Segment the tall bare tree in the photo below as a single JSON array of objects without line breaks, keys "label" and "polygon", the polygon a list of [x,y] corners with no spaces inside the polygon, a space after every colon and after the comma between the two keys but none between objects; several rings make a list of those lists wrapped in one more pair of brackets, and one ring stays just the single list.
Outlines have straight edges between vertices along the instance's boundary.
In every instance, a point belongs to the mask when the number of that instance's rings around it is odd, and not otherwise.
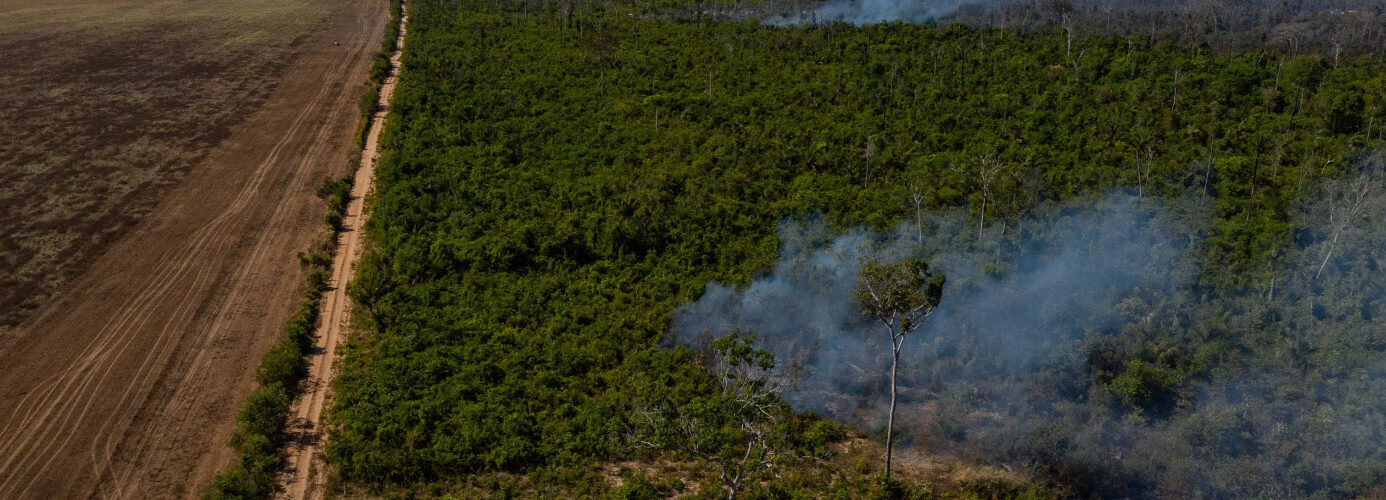
[{"label": "tall bare tree", "polygon": [[1332,182],[1327,185],[1324,195],[1326,196],[1330,233],[1328,244],[1325,250],[1324,257],[1315,275],[1315,280],[1320,277],[1339,240],[1362,214],[1368,200],[1376,187],[1377,182],[1367,173],[1349,180]]},{"label": "tall bare tree", "polygon": [[910,179],[908,185],[910,192],[910,200],[913,206],[915,214],[915,226],[917,242],[922,242],[924,227],[923,221],[925,194],[925,183],[921,178]]},{"label": "tall bare tree", "polygon": [[1076,24],[1069,14],[1063,14],[1061,24],[1066,37],[1066,54],[1074,73],[1075,80],[1079,79],[1079,61],[1085,53],[1086,49],[1080,50],[1076,57],[1073,53],[1073,43],[1076,36],[1075,28]]},{"label": "tall bare tree", "polygon": [[734,500],[745,485],[773,467],[777,458],[785,454],[781,437],[776,432],[779,423],[788,412],[788,406],[779,395],[786,385],[785,379],[774,371],[773,354],[753,347],[754,338],[735,333],[712,342],[713,352],[704,365],[720,387],[720,392],[679,405],[663,397],[642,403],[631,411],[626,433],[634,448],[671,450],[686,453],[716,468],[729,500]]},{"label": "tall bare tree", "polygon": [[1143,198],[1146,189],[1146,185],[1150,182],[1153,164],[1153,149],[1147,147],[1144,156],[1138,154],[1135,162],[1138,178],[1138,196]]},{"label": "tall bare tree", "polygon": [[983,197],[980,215],[978,234],[978,242],[982,241],[985,222],[988,206],[993,199],[996,184],[1006,169],[1006,165],[994,154],[985,154],[977,157],[975,161],[977,180]]},{"label": "tall bare tree", "polygon": [[945,279],[944,274],[931,272],[927,263],[923,260],[913,259],[889,264],[877,258],[864,262],[854,296],[864,315],[882,325],[890,337],[892,359],[890,377],[890,403],[887,421],[885,474],[886,478],[890,477],[893,454],[893,427],[896,410],[898,369],[901,350],[906,337],[920,328],[926,318],[930,316],[940,302]]}]

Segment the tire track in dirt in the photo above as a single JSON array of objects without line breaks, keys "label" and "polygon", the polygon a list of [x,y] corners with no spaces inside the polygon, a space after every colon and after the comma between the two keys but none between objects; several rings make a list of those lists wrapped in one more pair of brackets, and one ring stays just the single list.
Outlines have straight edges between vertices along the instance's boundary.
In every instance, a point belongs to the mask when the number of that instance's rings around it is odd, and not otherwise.
[{"label": "tire track in dirt", "polygon": [[[197,232],[198,238],[189,246],[177,261],[177,272],[164,272],[149,282],[138,297],[138,304],[125,310],[122,319],[98,333],[98,352],[88,356],[59,376],[60,381],[79,371],[81,383],[74,389],[52,394],[40,403],[50,411],[56,407],[65,407],[61,422],[41,421],[39,428],[66,428],[73,417],[72,411],[83,402],[68,399],[84,398],[85,404],[75,418],[80,422],[100,394],[86,390],[93,381],[104,384],[117,357],[128,348],[132,339],[150,319],[150,309],[140,306],[147,302],[162,299],[195,263],[206,259],[205,253],[212,252],[215,258],[223,258],[226,252],[215,252],[227,238],[226,227],[233,217],[240,215],[247,204],[259,191],[269,168],[277,162],[290,138],[300,130],[309,110],[318,105],[327,87],[299,115],[290,126],[288,134],[275,145],[236,199],[219,217]],[[130,401],[132,389],[144,390],[155,361],[166,359],[173,329],[187,317],[188,303],[183,302],[156,336],[158,340],[137,371],[134,383],[127,386],[112,417],[108,417],[98,434],[104,433],[111,422]],[[70,431],[55,452],[49,453],[52,443],[36,452],[50,457],[38,471],[30,473],[24,468],[10,468],[10,461],[0,465],[16,474],[23,473],[37,477],[43,474],[56,456],[62,453],[73,435]],[[203,268],[194,279],[194,287],[205,284],[209,273]],[[87,369],[99,364],[107,368],[98,379]],[[21,447],[40,437],[40,433],[30,433],[27,441],[14,447]],[[17,491],[21,497],[28,488]]]},{"label": "tire track in dirt", "polygon": [[364,225],[368,216],[364,210],[364,200],[372,189],[375,165],[379,157],[379,137],[390,110],[390,105],[400,72],[408,18],[407,5],[403,5],[396,48],[390,59],[392,69],[379,91],[379,111],[373,116],[356,174],[350,201],[344,215],[336,253],[331,267],[330,288],[320,304],[319,334],[309,360],[309,372],[302,392],[291,407],[290,442],[294,443],[288,451],[288,463],[279,483],[284,497],[297,500],[323,497],[323,466],[320,457],[327,434],[321,423],[323,412],[330,400],[331,385],[334,378],[337,348],[349,326],[351,305],[344,286],[352,278],[355,265],[360,257]]},{"label": "tire track in dirt", "polygon": [[[287,141],[287,135],[285,141],[276,146],[227,210],[194,234],[195,238],[179,256],[161,266],[156,276],[146,282],[145,286],[122,312],[119,318],[99,331],[96,338],[76,363],[58,375],[38,394],[42,399],[24,398],[15,409],[30,408],[20,426],[29,427],[29,432],[17,433],[18,429],[6,428],[2,433],[23,436],[23,441],[6,443],[2,446],[10,452],[0,468],[11,472],[0,485],[0,494],[22,496],[37,477],[41,476],[68,444],[77,428],[74,419],[80,424],[100,394],[98,390],[107,380],[118,358],[150,319],[153,311],[146,304],[164,298],[194,264],[207,258],[204,253],[225,234],[224,227],[232,217],[239,214],[259,188],[267,167],[275,160]],[[163,358],[172,326],[185,320],[188,303],[179,304],[173,315],[156,337],[157,341],[137,371],[135,384],[128,385],[118,404],[115,414],[129,402],[131,389],[137,386],[151,364],[151,357],[157,354]],[[54,431],[66,435],[60,443],[50,441],[40,449],[36,443],[40,438],[49,438]],[[24,461],[33,456],[49,456],[38,471],[30,471],[36,463]],[[192,288],[197,288],[206,282],[207,271],[201,270],[194,279]],[[15,476],[28,477],[30,481],[18,484],[19,490],[7,490]],[[291,134],[297,131],[301,121],[296,121],[290,128]],[[55,411],[61,413],[56,419],[50,418]],[[17,458],[23,466],[14,464]]]},{"label": "tire track in dirt", "polygon": [[[55,383],[72,379],[73,373],[80,373],[80,384],[74,389],[70,384],[59,394],[46,393],[48,397],[36,404],[48,410],[44,415],[50,414],[56,408],[62,408],[64,413],[60,421],[41,419],[36,432],[27,434],[27,440],[16,445],[6,445],[8,449],[22,448],[47,434],[43,430],[68,428],[77,406],[82,405],[82,411],[75,414],[75,419],[82,421],[99,394],[87,390],[92,382],[104,384],[117,357],[129,347],[130,341],[150,319],[151,309],[142,306],[146,303],[164,298],[194,264],[207,258],[202,254],[212,251],[216,257],[224,256],[225,252],[214,252],[227,236],[226,227],[233,217],[240,215],[245,207],[259,191],[270,166],[277,162],[290,138],[299,132],[310,110],[318,105],[327,87],[296,117],[288,132],[257,167],[250,180],[227,210],[196,233],[197,237],[172,264],[165,264],[159,275],[148,283],[135,300],[136,304],[125,309],[120,320],[99,331],[95,342],[97,350],[58,376]],[[183,302],[156,336],[158,340],[136,374],[136,383],[128,385],[119,402],[113,417],[130,402],[132,388],[143,387],[154,360],[165,358],[171,333],[186,316],[188,302]],[[62,452],[72,437],[72,431],[53,453],[48,453],[53,443],[42,449],[30,450],[31,454],[46,455],[50,457],[38,471],[30,473],[28,468],[12,467],[13,456],[0,466],[14,474],[22,474],[37,477],[45,472],[48,464]],[[194,287],[205,283],[209,273],[202,269],[194,279]],[[99,378],[89,369],[96,365],[104,365],[106,369]],[[25,422],[32,422],[34,408]],[[18,496],[23,496],[27,488],[18,490]],[[177,267],[176,272],[166,272],[170,267]],[[29,402],[28,397],[19,407]],[[98,434],[107,429],[104,425]]]},{"label": "tire track in dirt", "polygon": [[[211,361],[208,356],[210,343],[226,334],[229,329],[230,317],[234,305],[244,301],[237,299],[252,292],[246,284],[254,268],[250,263],[261,259],[268,246],[268,236],[262,231],[247,263],[241,266],[232,282],[236,285],[231,293],[233,298],[224,302],[208,329],[209,334],[202,337],[195,356],[190,362],[169,399],[155,412],[154,420],[175,425],[182,423],[177,417],[187,411],[192,402],[188,396],[196,387],[196,377],[205,370]],[[295,165],[292,185],[299,185],[307,181],[311,161],[324,155],[332,139],[329,128],[319,128],[308,153]],[[349,55],[344,58],[343,64],[335,68],[328,81],[339,82],[343,79],[350,62],[368,51],[367,37],[357,39]],[[121,493],[133,488],[132,477],[135,468],[128,468],[112,479],[116,498],[124,497]],[[287,204],[278,204],[266,227],[269,231],[283,226],[289,210]],[[330,107],[328,123],[340,119],[344,110],[351,110],[352,99],[345,95],[347,101]],[[138,457],[145,453],[149,443],[150,435],[146,434],[134,445],[134,454]],[[107,456],[114,455],[117,434],[111,433],[106,443]],[[358,20],[361,29],[365,29],[372,24],[364,16]],[[316,99],[326,98],[328,86],[324,86],[323,91]],[[92,453],[94,462],[98,450],[93,447]]]},{"label": "tire track in dirt", "polygon": [[[232,304],[241,304],[254,291],[246,279],[265,258],[275,231],[295,229],[285,222],[295,197],[313,175],[306,166],[320,161],[334,139],[332,123],[341,120],[341,108],[354,109],[347,82],[354,60],[361,59],[380,24],[374,16],[359,15],[352,29],[354,42],[345,54],[324,64],[328,72],[317,74],[318,91],[296,115],[246,179],[236,196],[214,217],[187,237],[184,245],[159,259],[147,277],[107,318],[85,346],[66,366],[19,395],[0,429],[0,499],[53,496],[34,487],[42,482],[71,481],[74,476],[53,469],[54,464],[73,455],[74,440],[89,442],[89,477],[98,478],[85,486],[94,489],[100,479],[111,479],[110,489],[102,488],[101,494],[134,495],[130,481],[136,467],[112,474],[112,459],[123,442],[132,438],[130,427],[148,406],[159,408],[150,421],[180,423],[179,412],[195,402],[188,395],[201,372],[210,365],[208,346],[228,332]],[[150,439],[156,439],[169,429],[146,428],[134,434],[135,466]],[[186,370],[170,392],[172,396],[147,405],[156,385],[178,376],[175,367]],[[214,307],[220,297],[220,306],[209,327],[203,330],[195,320]],[[248,234],[254,245],[245,259],[234,258],[244,244]],[[266,218],[256,208],[267,204],[275,209]],[[66,323],[61,312],[40,317]],[[231,283],[231,293],[220,292],[214,284]],[[69,315],[81,315],[79,302]],[[47,363],[62,366],[63,360],[54,358]],[[328,100],[327,119],[319,121]],[[192,360],[174,359],[192,353]],[[328,99],[331,90],[337,91],[336,99]],[[99,421],[94,440],[90,431]],[[45,338],[30,341],[41,345]]]}]

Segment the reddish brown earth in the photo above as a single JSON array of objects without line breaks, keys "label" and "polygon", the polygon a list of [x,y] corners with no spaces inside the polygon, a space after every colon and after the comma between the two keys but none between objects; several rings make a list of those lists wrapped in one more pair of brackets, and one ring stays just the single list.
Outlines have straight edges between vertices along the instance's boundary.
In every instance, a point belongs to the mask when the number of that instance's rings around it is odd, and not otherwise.
[{"label": "reddish brown earth", "polygon": [[322,229],[323,204],[312,195],[321,179],[346,167],[358,118],[356,105],[388,13],[384,0],[348,0],[335,4],[321,25],[300,41],[282,79],[258,110],[232,129],[139,222],[12,333],[0,339],[0,375],[0,498],[189,498],[234,458],[227,444],[241,400],[253,387],[253,371],[297,304],[302,281],[294,254],[307,248]]},{"label": "reddish brown earth", "polygon": [[252,112],[261,107],[300,48],[336,5],[332,0],[223,0],[215,2],[189,2],[180,0],[94,1],[0,0],[0,52],[6,62],[0,76],[0,185],[0,221],[0,337],[5,337],[63,290],[107,248],[126,234],[223,139]]}]

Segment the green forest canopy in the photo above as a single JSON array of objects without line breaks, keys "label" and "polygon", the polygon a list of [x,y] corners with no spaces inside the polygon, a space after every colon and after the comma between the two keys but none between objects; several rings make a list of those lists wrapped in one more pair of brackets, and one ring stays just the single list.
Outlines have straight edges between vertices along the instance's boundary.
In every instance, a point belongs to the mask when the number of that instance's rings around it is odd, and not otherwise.
[{"label": "green forest canopy", "polygon": [[[1293,245],[1292,220],[1300,199],[1352,165],[1356,154],[1379,139],[1384,122],[1382,63],[1377,57],[1284,57],[1267,51],[1228,55],[1136,37],[1085,37],[1070,52],[1061,33],[924,25],[773,27],[750,21],[695,22],[629,15],[621,8],[578,10],[502,2],[432,1],[412,3],[405,67],[388,122],[367,233],[371,244],[351,288],[372,332],[352,342],[339,380],[329,458],[348,482],[372,487],[434,481],[485,471],[521,471],[618,458],[622,407],[636,387],[659,386],[676,395],[706,390],[686,351],[657,349],[674,307],[697,298],[708,281],[745,283],[775,262],[777,222],[817,214],[839,227],[886,227],[912,213],[911,194],[919,194],[926,209],[964,207],[987,219],[1019,218],[1038,203],[1095,195],[1120,186],[1167,198],[1203,192],[1213,201],[1198,293],[1217,297],[1265,287]],[[994,176],[978,175],[980,157],[1002,166]]]}]

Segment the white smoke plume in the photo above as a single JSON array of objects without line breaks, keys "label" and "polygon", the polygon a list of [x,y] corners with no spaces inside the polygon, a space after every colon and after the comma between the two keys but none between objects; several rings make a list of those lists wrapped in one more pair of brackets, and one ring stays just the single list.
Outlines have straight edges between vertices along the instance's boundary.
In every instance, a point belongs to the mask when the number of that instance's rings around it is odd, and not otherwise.
[{"label": "white smoke plume", "polygon": [[954,381],[1034,369],[1053,348],[1068,348],[1070,343],[1119,319],[1115,307],[1122,299],[1143,290],[1168,291],[1187,284],[1196,271],[1190,258],[1193,242],[1168,208],[1127,195],[1112,195],[1098,202],[1049,207],[1020,225],[1011,224],[1003,237],[995,225],[980,236],[961,211],[933,214],[921,229],[905,223],[885,234],[858,228],[832,238],[825,225],[817,221],[784,222],[780,227],[781,257],[774,270],[743,289],[711,283],[700,300],[676,311],[672,331],[674,342],[697,346],[735,330],[755,335],[800,384],[786,397],[799,408],[870,425],[885,388],[886,334],[879,325],[864,321],[851,296],[863,258],[881,254],[890,258],[921,257],[949,277],[942,303],[923,328],[906,341],[902,374],[905,401],[929,400]]},{"label": "white smoke plume", "polygon": [[1212,216],[1201,193],[1169,203],[1125,195],[1040,208],[1033,216],[988,227],[982,235],[962,212],[935,213],[920,227],[904,224],[882,233],[859,228],[837,233],[815,220],[782,223],[780,259],[772,271],[742,288],[713,283],[700,300],[676,311],[669,341],[695,347],[734,330],[754,335],[798,385],[784,395],[797,409],[814,411],[869,432],[878,432],[884,412],[889,357],[882,328],[865,321],[850,297],[864,256],[921,257],[949,277],[939,309],[903,346],[897,435],[989,461],[1026,467],[1043,477],[1060,478],[1078,495],[1111,498],[1349,498],[1386,481],[1386,332],[1380,325],[1386,307],[1386,176],[1375,156],[1361,169],[1306,193],[1291,247],[1266,266],[1268,278],[1218,290],[1202,280],[1227,274],[1202,268]]}]

